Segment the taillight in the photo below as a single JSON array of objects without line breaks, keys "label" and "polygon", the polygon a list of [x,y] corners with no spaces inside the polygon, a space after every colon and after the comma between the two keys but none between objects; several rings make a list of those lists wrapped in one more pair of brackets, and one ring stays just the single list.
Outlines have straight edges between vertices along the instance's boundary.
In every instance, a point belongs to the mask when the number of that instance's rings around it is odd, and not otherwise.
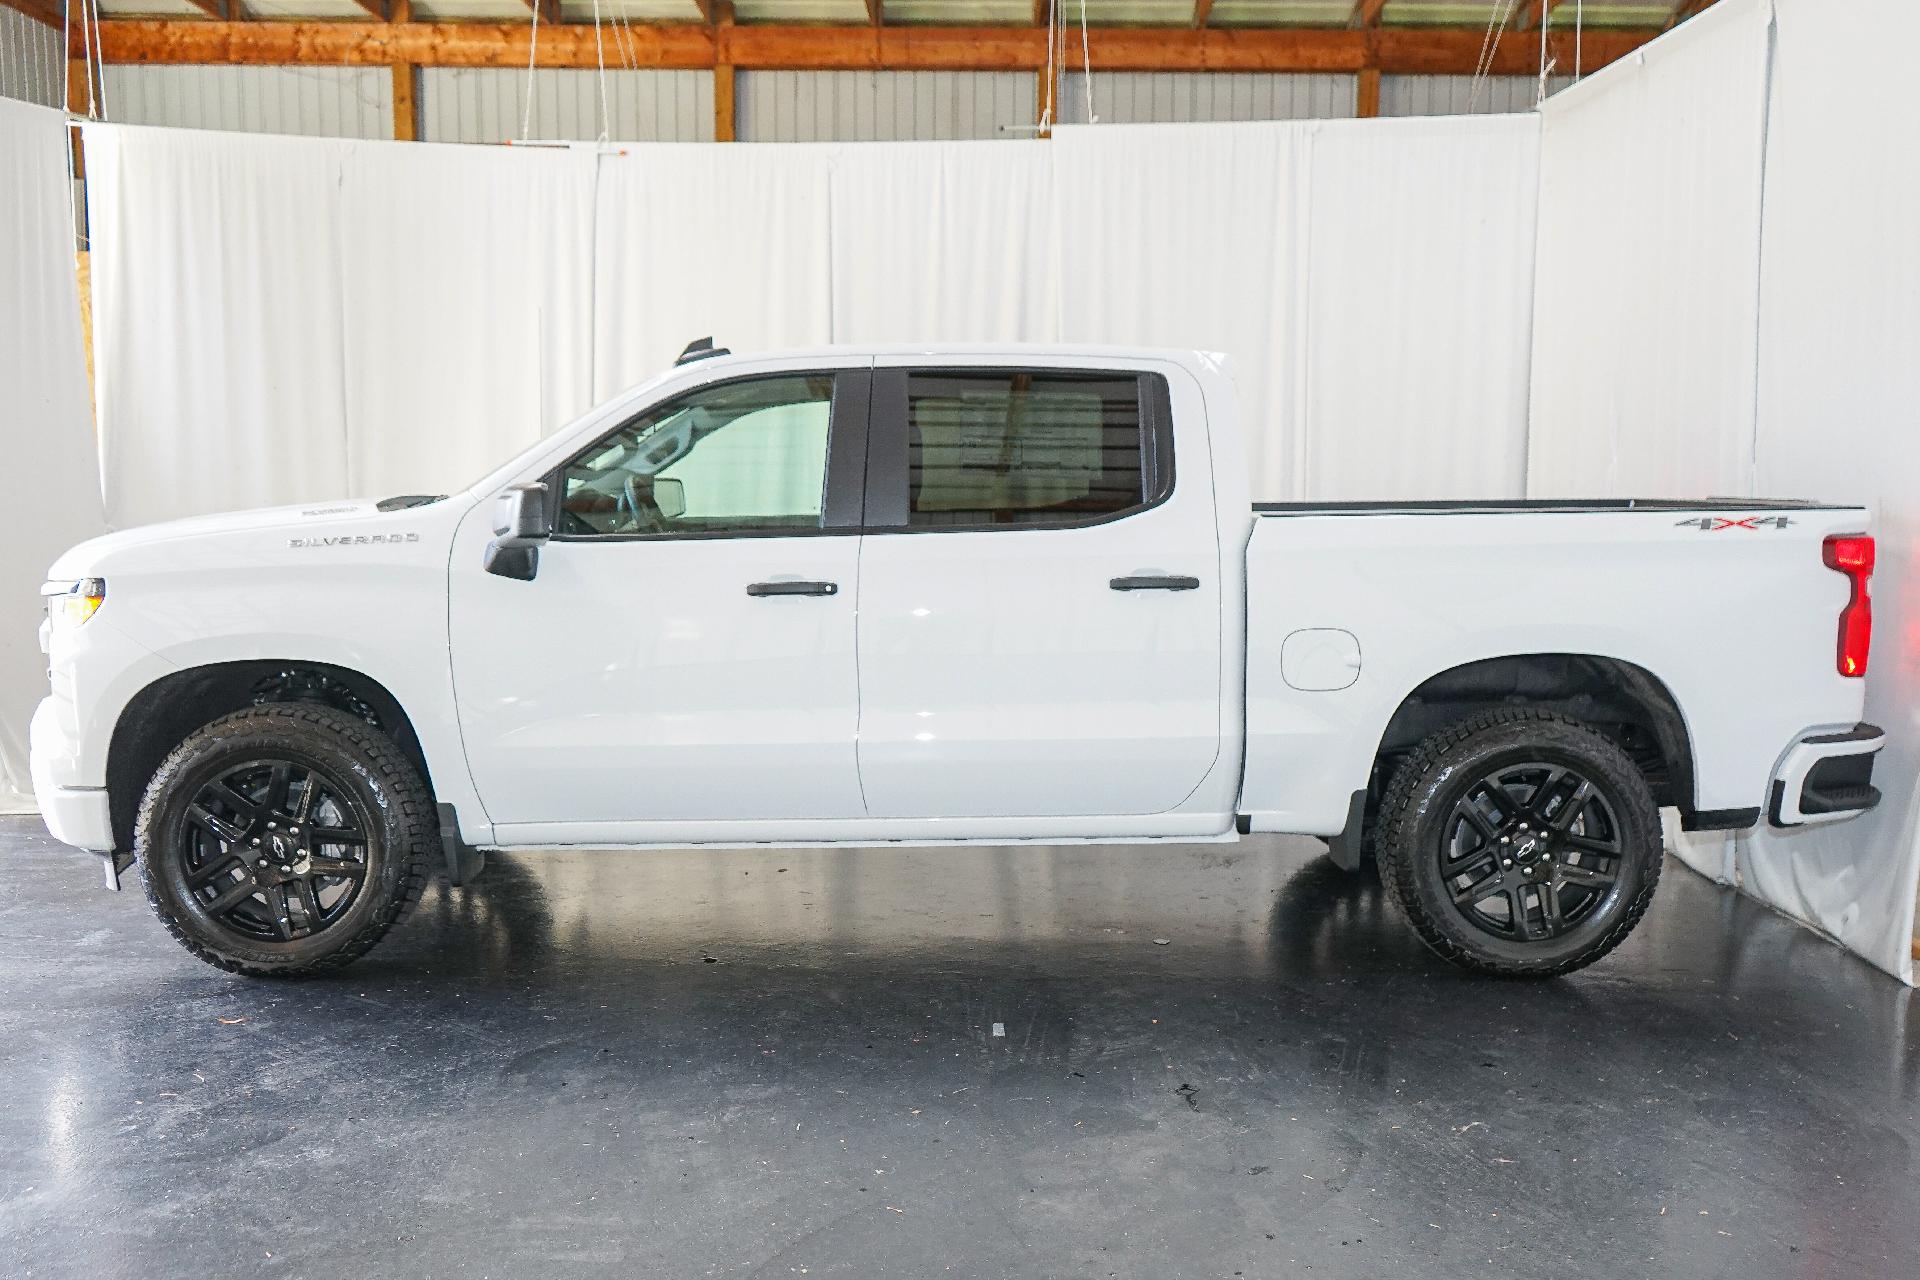
[{"label": "taillight", "polygon": [[1840,615],[1836,663],[1840,675],[1851,677],[1863,677],[1867,669],[1872,627],[1870,580],[1875,560],[1875,540],[1869,535],[1833,535],[1826,538],[1823,545],[1823,559],[1826,566],[1846,575],[1851,585],[1851,597]]}]

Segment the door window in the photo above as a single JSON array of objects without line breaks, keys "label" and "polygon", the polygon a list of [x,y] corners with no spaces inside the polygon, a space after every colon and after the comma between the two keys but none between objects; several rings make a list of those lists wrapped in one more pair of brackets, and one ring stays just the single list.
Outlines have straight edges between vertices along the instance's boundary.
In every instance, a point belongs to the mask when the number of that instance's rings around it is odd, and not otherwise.
[{"label": "door window", "polygon": [[832,374],[814,374],[749,379],[707,387],[645,413],[603,439],[563,469],[558,532],[572,537],[770,533],[821,528],[834,384]]},{"label": "door window", "polygon": [[1132,375],[992,371],[912,373],[906,379],[908,527],[951,528],[1082,524],[1110,517],[1157,500],[1155,455],[1142,404],[1142,378]]}]

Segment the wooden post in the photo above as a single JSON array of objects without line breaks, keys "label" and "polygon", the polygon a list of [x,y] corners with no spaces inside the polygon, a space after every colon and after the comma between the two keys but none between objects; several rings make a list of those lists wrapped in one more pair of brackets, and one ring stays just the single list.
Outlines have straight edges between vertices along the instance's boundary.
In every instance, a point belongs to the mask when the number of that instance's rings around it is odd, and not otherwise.
[{"label": "wooden post", "polygon": [[416,66],[403,63],[391,66],[393,119],[393,136],[395,140],[417,141]]},{"label": "wooden post", "polygon": [[[70,114],[80,116],[88,115],[87,87],[88,63],[84,58],[69,58],[68,64],[66,108]],[[85,176],[83,148],[79,129],[70,129],[71,138],[73,177],[83,180]]]},{"label": "wooden post", "polygon": [[705,0],[701,9],[712,27],[717,55],[713,70],[714,138],[716,142],[736,142],[735,96],[736,71],[729,54],[735,18],[732,0]]},{"label": "wooden post", "polygon": [[715,142],[732,142],[736,140],[735,125],[735,70],[732,65],[721,63],[714,67],[714,138]]},{"label": "wooden post", "polygon": [[1356,110],[1356,116],[1360,118],[1373,118],[1379,115],[1381,83],[1381,71],[1376,67],[1362,68],[1358,75]]}]

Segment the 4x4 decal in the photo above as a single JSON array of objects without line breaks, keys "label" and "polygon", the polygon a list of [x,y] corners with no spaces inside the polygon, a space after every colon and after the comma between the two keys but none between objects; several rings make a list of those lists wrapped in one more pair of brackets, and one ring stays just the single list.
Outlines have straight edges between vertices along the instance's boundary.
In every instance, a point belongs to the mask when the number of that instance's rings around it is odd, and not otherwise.
[{"label": "4x4 decal", "polygon": [[1789,528],[1795,522],[1786,516],[1761,516],[1757,515],[1741,518],[1712,516],[1690,517],[1676,522],[1676,527],[1694,527],[1706,532],[1711,532],[1735,528],[1758,531],[1762,526],[1771,526],[1777,529]]}]

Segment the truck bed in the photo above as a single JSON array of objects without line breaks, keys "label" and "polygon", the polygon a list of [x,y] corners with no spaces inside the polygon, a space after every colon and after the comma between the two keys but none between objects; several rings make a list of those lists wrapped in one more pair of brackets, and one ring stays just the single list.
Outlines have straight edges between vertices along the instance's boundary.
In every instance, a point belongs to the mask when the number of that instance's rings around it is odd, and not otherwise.
[{"label": "truck bed", "polygon": [[1310,502],[1255,502],[1252,509],[1258,516],[1417,514],[1590,513],[1791,510],[1844,510],[1845,506],[1806,500],[1714,497],[1698,499],[1643,498],[1587,499],[1513,499]]}]

